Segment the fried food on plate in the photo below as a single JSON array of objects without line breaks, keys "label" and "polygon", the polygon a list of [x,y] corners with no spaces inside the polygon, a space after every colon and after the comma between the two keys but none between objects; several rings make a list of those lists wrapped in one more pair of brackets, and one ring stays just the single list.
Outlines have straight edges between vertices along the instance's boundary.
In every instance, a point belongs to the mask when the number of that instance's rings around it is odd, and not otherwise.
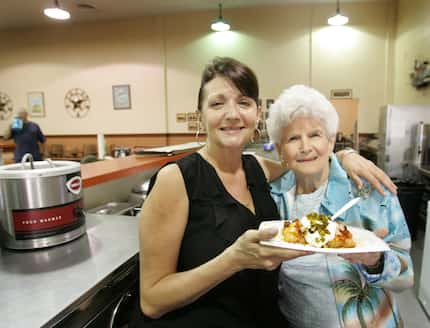
[{"label": "fried food on plate", "polygon": [[315,213],[311,213],[302,218],[289,221],[285,221],[282,233],[282,240],[291,243],[298,243],[320,248],[351,248],[355,247],[355,243],[350,232],[345,225],[339,223],[331,220],[328,216]]}]

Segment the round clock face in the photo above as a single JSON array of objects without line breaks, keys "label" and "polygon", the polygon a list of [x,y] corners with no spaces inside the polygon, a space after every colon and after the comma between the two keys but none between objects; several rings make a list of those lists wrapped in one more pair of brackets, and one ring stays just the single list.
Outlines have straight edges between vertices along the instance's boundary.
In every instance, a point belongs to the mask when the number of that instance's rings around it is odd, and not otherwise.
[{"label": "round clock face", "polygon": [[65,103],[65,107],[68,112],[72,117],[81,118],[87,114],[90,109],[90,100],[88,94],[84,90],[77,88],[69,90],[66,94],[64,102]]},{"label": "round clock face", "polygon": [[8,119],[12,113],[13,108],[12,101],[8,95],[6,93],[0,92],[0,119],[3,120]]}]

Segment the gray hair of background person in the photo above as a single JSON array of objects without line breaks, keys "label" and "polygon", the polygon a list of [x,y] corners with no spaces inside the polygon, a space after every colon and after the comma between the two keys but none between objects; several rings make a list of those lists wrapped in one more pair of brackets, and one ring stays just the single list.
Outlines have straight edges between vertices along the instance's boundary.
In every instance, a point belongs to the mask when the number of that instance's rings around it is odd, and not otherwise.
[{"label": "gray hair of background person", "polygon": [[315,89],[302,85],[296,85],[284,90],[275,102],[270,106],[269,115],[267,122],[267,130],[271,141],[276,144],[282,143],[282,130],[287,127],[296,117],[310,117],[320,119],[324,126],[329,137],[334,137],[337,131],[339,122],[339,117],[337,112],[333,105],[329,102],[325,96]]}]

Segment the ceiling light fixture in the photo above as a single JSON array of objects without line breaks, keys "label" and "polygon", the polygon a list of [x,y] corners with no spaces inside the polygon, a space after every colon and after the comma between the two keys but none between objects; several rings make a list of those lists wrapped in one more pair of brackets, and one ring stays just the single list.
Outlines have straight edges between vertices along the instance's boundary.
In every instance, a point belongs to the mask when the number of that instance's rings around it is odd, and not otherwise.
[{"label": "ceiling light fixture", "polygon": [[70,13],[67,11],[63,9],[61,9],[59,4],[58,0],[54,0],[54,3],[55,7],[49,8],[44,9],[44,15],[49,17],[53,19],[62,20],[66,20],[70,18]]},{"label": "ceiling light fixture", "polygon": [[219,7],[219,15],[217,19],[211,24],[211,30],[219,32],[226,31],[230,30],[230,26],[224,19],[222,15],[222,5],[220,2]]},{"label": "ceiling light fixture", "polygon": [[332,16],[333,17],[328,18],[328,24],[334,26],[338,26],[347,24],[349,22],[349,18],[347,16],[343,16],[340,12],[339,0],[337,0],[337,2],[336,15]]}]

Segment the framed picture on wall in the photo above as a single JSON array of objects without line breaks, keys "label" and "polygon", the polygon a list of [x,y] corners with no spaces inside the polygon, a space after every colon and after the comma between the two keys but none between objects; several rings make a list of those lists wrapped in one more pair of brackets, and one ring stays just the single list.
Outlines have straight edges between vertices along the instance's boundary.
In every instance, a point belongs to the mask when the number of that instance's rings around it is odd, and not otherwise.
[{"label": "framed picture on wall", "polygon": [[130,85],[114,85],[113,87],[112,85],[113,99],[113,103],[114,109],[131,109],[131,108]]},{"label": "framed picture on wall", "polygon": [[27,92],[28,109],[30,116],[35,117],[43,117],[45,116],[45,112],[44,97],[43,92]]}]

